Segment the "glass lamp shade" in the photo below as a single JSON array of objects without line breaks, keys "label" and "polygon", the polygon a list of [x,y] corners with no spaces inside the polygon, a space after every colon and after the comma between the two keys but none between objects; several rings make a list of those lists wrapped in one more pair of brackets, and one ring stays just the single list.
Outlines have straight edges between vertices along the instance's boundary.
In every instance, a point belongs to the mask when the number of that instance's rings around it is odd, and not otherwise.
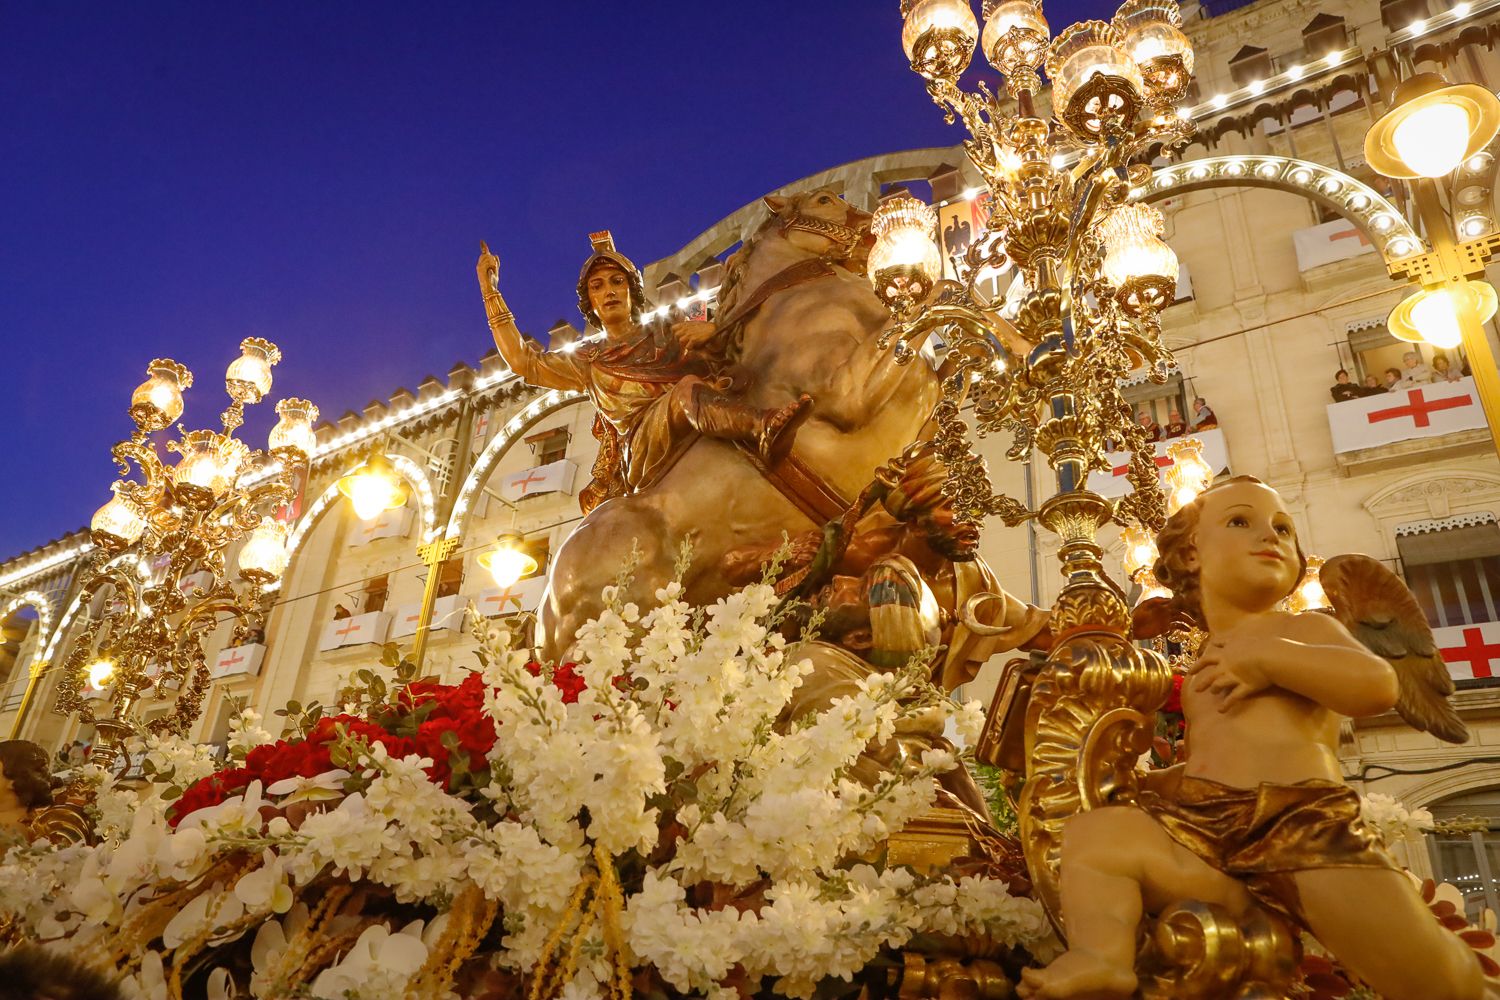
[{"label": "glass lamp shade", "polygon": [[356,515],[362,520],[368,520],[388,510],[399,509],[405,505],[409,496],[409,492],[387,458],[378,452],[362,465],[338,481],[337,486],[340,493],[350,500]]},{"label": "glass lamp shade", "polygon": [[185,366],[169,359],[155,359],[148,366],[148,378],[132,392],[129,412],[137,425],[146,430],[158,430],[171,425],[180,417],[184,406],[183,391],[191,387],[193,380],[191,373]]},{"label": "glass lamp shade", "polygon": [[538,568],[537,560],[524,550],[524,538],[519,533],[505,532],[498,537],[495,547],[481,554],[478,558],[479,565],[491,574],[497,586],[507,589],[521,579],[536,572]]},{"label": "glass lamp shade", "polygon": [[1142,604],[1146,601],[1159,598],[1168,599],[1172,597],[1172,591],[1160,584],[1150,569],[1143,571],[1137,581],[1142,589],[1137,602]]},{"label": "glass lamp shade", "polygon": [[868,259],[868,270],[877,291],[889,306],[899,300],[916,301],[925,297],[941,274],[942,262],[936,239],[938,217],[930,206],[911,198],[896,198],[884,203],[876,210],[871,224],[875,242]]},{"label": "glass lamp shade", "polygon": [[252,337],[241,341],[242,354],[229,365],[225,378],[231,397],[248,402],[257,402],[269,392],[272,384],[272,367],[279,362],[281,356],[278,348],[268,340]]},{"label": "glass lamp shade", "polygon": [[196,503],[206,503],[225,493],[232,487],[249,452],[248,447],[241,442],[208,430],[199,430],[185,433],[182,441],[173,446],[182,456],[173,470],[173,482],[179,496]]},{"label": "glass lamp shade", "polygon": [[1045,55],[1050,35],[1050,28],[1039,6],[1031,0],[986,0],[983,8],[984,20],[982,48],[991,65],[1002,73],[1011,74],[1022,68],[1034,67],[1040,64]]},{"label": "glass lamp shade", "polygon": [[86,680],[91,690],[102,691],[108,684],[116,671],[116,662],[110,657],[99,657],[87,665],[85,669]]},{"label": "glass lamp shade", "polygon": [[287,533],[283,524],[269,517],[263,517],[259,525],[250,532],[238,556],[238,564],[241,574],[247,579],[264,584],[278,580],[285,570],[289,559],[286,543]]},{"label": "glass lamp shade", "polygon": [[1168,454],[1173,463],[1165,475],[1169,515],[1175,513],[1195,500],[1213,481],[1215,471],[1202,456],[1202,442],[1196,439],[1188,438],[1173,443],[1168,449]]},{"label": "glass lamp shade", "polygon": [[90,529],[94,542],[106,549],[122,548],[136,542],[144,532],[146,525],[145,517],[135,503],[123,497],[116,491],[113,497],[96,511],[91,520]]},{"label": "glass lamp shade", "polygon": [[902,11],[905,20],[902,35],[903,48],[914,70],[927,79],[957,79],[969,65],[979,36],[979,27],[969,0],[903,0]]},{"label": "glass lamp shade", "polygon": [[1119,33],[1125,50],[1136,64],[1153,96],[1174,101],[1186,91],[1194,66],[1194,53],[1190,42],[1181,29],[1181,16],[1176,0],[1127,0],[1117,11],[1112,23]]},{"label": "glass lamp shade", "polygon": [[1053,84],[1053,108],[1059,116],[1067,114],[1082,89],[1096,77],[1104,76],[1124,81],[1137,97],[1144,92],[1144,83],[1138,66],[1126,51],[1118,31],[1108,22],[1089,20],[1072,25],[1053,41],[1046,62],[1046,71]]},{"label": "glass lamp shade", "polygon": [[1439,287],[1421,289],[1404,299],[1387,317],[1387,327],[1393,335],[1408,342],[1425,343],[1441,349],[1450,349],[1461,344],[1464,320],[1469,317],[1476,326],[1481,326],[1493,318],[1497,310],[1497,296],[1494,288],[1486,282],[1467,280]]},{"label": "glass lamp shade", "polygon": [[1143,203],[1118,206],[1099,227],[1104,244],[1103,270],[1106,277],[1115,288],[1125,288],[1133,279],[1158,278],[1170,281],[1174,286],[1179,273],[1179,265],[1175,254],[1161,238],[1164,227],[1164,220],[1159,210]]},{"label": "glass lamp shade", "polygon": [[1368,164],[1384,176],[1403,179],[1443,177],[1490,144],[1500,129],[1500,98],[1482,86],[1471,84],[1450,85],[1435,73],[1421,73],[1403,82],[1392,95],[1391,108],[1372,126],[1366,136],[1365,153]]},{"label": "glass lamp shade", "polygon": [[316,446],[316,439],[313,426],[319,415],[318,407],[307,400],[295,398],[287,398],[278,402],[275,409],[280,418],[269,434],[268,443],[270,450],[274,453],[294,451],[304,458],[311,456]]},{"label": "glass lamp shade", "polygon": [[1324,561],[1320,556],[1308,556],[1306,570],[1302,579],[1296,588],[1286,599],[1287,608],[1296,613],[1332,607],[1331,603],[1320,582],[1320,568]]},{"label": "glass lamp shade", "polygon": [[1123,567],[1129,579],[1135,580],[1142,571],[1151,569],[1158,557],[1158,552],[1154,536],[1151,532],[1138,523],[1132,522],[1122,532],[1122,541],[1124,548],[1122,559]]}]

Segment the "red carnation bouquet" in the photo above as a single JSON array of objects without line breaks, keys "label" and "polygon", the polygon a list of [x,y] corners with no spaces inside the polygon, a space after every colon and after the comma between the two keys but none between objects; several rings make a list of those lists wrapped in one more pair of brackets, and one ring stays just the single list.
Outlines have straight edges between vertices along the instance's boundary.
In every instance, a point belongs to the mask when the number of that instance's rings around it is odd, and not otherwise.
[{"label": "red carnation bouquet", "polygon": [[[279,712],[301,734],[249,749],[241,764],[223,769],[189,786],[169,810],[168,818],[173,827],[193,811],[220,804],[259,780],[264,788],[289,778],[312,778],[340,767],[339,746],[349,738],[384,747],[391,757],[400,758],[414,754],[432,760],[426,770],[430,779],[451,794],[466,797],[489,782],[488,754],[497,739],[495,724],[484,710],[486,690],[481,674],[475,671],[457,685],[421,680],[400,681],[416,669],[396,655],[398,684],[389,698],[384,681],[370,669],[357,672],[355,685],[343,693],[366,705],[364,714],[327,714],[315,703],[304,708],[295,701]],[[575,702],[586,686],[571,662],[553,669],[551,680],[563,693],[565,703]],[[545,669],[534,661],[526,668],[536,676]]]}]

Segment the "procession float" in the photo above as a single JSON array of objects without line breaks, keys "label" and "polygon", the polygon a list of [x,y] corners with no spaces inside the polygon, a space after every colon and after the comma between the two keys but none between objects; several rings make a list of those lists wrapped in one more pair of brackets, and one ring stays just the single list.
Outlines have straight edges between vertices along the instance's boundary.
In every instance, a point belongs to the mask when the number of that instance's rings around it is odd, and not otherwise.
[{"label": "procession float", "polygon": [[[1451,888],[1415,881],[1390,851],[1422,818],[1345,786],[1336,758],[1339,720],[1396,710],[1409,724],[1453,743],[1468,738],[1429,625],[1402,580],[1364,555],[1310,560],[1279,494],[1247,475],[1219,480],[1190,437],[1176,444],[1164,490],[1155,453],[1120,389],[1135,374],[1164,380],[1171,360],[1159,326],[1179,273],[1145,193],[1192,128],[1175,110],[1192,83],[1193,55],[1173,0],[1127,0],[1114,17],[1052,32],[1033,0],[903,0],[903,49],[983,178],[993,212],[944,278],[932,207],[895,197],[869,215],[826,188],[766,199],[763,220],[728,260],[712,314],[673,324],[651,307],[639,269],[604,232],[594,234],[576,286],[590,338],[552,351],[523,336],[505,302],[503,261],[483,245],[475,272],[495,348],[520,380],[591,401],[599,453],[536,617],[468,618],[472,665],[457,681],[424,672],[425,632],[352,675],[331,704],[290,702],[270,719],[241,706],[229,728],[227,761],[184,739],[209,686],[203,636],[226,621],[247,636],[261,626],[287,560],[288,527],[276,517],[312,453],[315,405],[285,399],[265,453],[235,439],[244,408],[268,395],[277,348],[252,338],[227,373],[222,431],[183,431],[170,469],[146,439],[178,424],[192,375],[162,358],[130,402],[136,433],[114,449],[125,476],[94,520],[88,593],[106,607],[66,659],[59,707],[96,727],[89,757],[57,787],[47,753],[19,739],[0,743],[0,968],[16,984],[74,983],[81,995],[163,998],[889,997],[1480,998],[1491,986],[1493,933],[1464,919]],[[981,534],[1032,523],[1056,536],[1064,586],[1050,609],[1015,598],[977,551]],[[973,443],[1005,434],[1011,461],[1045,463],[1055,487],[1036,505],[998,492]],[[1475,275],[1441,278],[1460,249],[1400,231],[1385,250],[1404,273],[1458,296]],[[1409,117],[1447,98],[1472,111],[1466,156],[1494,138],[1497,113],[1465,89],[1420,80],[1394,113]],[[406,499],[378,456],[339,489],[376,513]],[[1009,660],[989,705],[951,696],[997,654]],[[1113,500],[1087,488],[1112,453],[1128,452],[1129,492]],[[439,566],[457,542],[437,529],[423,546],[430,623]],[[1004,93],[959,87],[977,47],[1004,79]],[[1129,582],[1104,572],[1100,531],[1124,532]],[[143,723],[137,708],[148,694],[174,709]],[[1000,272],[1015,275],[1002,301],[982,290]],[[502,544],[495,572],[530,557]]]}]

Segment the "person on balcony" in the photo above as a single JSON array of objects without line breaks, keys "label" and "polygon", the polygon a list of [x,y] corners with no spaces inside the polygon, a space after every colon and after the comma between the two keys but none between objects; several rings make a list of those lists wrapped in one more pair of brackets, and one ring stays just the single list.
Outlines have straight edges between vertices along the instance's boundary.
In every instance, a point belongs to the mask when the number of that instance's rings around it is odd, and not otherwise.
[{"label": "person on balcony", "polygon": [[1360,389],[1360,396],[1365,397],[1382,394],[1388,391],[1375,374],[1369,374],[1364,377],[1363,383]]},{"label": "person on balcony", "polygon": [[1138,415],[1138,422],[1146,433],[1147,440],[1151,442],[1157,442],[1163,439],[1162,427],[1157,423],[1149,410],[1141,410]]},{"label": "person on balcony", "polygon": [[1334,385],[1330,387],[1330,394],[1335,402],[1341,402],[1359,398],[1364,395],[1360,387],[1352,382],[1348,371],[1341,368],[1336,372]]},{"label": "person on balcony", "polygon": [[1433,369],[1421,360],[1419,353],[1415,351],[1407,351],[1403,357],[1404,370],[1400,374],[1400,388],[1412,388],[1420,385],[1433,383],[1435,377]]},{"label": "person on balcony", "polygon": [[1388,367],[1383,374],[1383,382],[1385,390],[1389,392],[1402,388],[1403,373],[1400,369],[1393,367]]},{"label": "person on balcony", "polygon": [[1464,376],[1452,367],[1451,363],[1445,355],[1436,355],[1432,363],[1434,377],[1433,381],[1439,383],[1460,381]]},{"label": "person on balcony", "polygon": [[1193,399],[1193,407],[1194,411],[1190,426],[1191,431],[1199,431],[1213,429],[1218,427],[1217,417],[1207,403],[1205,398],[1200,396]]},{"label": "person on balcony", "polygon": [[1188,430],[1188,425],[1179,410],[1172,408],[1169,412],[1167,424],[1163,428],[1165,438],[1171,439],[1184,436]]}]

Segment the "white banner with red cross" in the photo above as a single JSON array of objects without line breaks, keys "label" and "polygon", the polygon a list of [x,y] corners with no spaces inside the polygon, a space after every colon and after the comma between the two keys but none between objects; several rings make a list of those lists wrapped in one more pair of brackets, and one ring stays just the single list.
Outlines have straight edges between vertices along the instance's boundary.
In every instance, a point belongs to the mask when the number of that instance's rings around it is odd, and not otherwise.
[{"label": "white banner with red cross", "polygon": [[513,501],[540,494],[554,492],[572,493],[577,466],[567,458],[519,472],[507,474],[502,477],[500,493],[505,499]]},{"label": "white banner with red cross", "polygon": [[[464,624],[464,612],[469,600],[460,594],[436,597],[429,631],[448,629],[461,629]],[[417,632],[420,621],[421,603],[415,603],[399,607],[393,616],[390,634],[392,639],[413,635]]]},{"label": "white banner with red cross", "polygon": [[266,648],[264,644],[247,644],[239,646],[232,646],[220,651],[214,660],[210,670],[210,676],[215,679],[242,676],[254,677],[258,675],[265,656]]},{"label": "white banner with red cross", "polygon": [[351,528],[348,540],[348,547],[357,547],[369,544],[377,539],[394,537],[403,538],[409,534],[415,511],[410,507],[402,507],[394,510],[388,510],[369,520],[360,522]]},{"label": "white banner with red cross", "polygon": [[482,592],[476,602],[478,612],[487,617],[497,617],[535,611],[539,608],[542,596],[546,588],[547,578],[541,574],[517,582],[506,588],[495,588]]},{"label": "white banner with red cross", "polygon": [[383,643],[386,639],[390,623],[390,615],[383,612],[371,612],[331,621],[324,626],[319,645],[321,652],[348,646],[375,643]]},{"label": "white banner with red cross", "polygon": [[1294,247],[1300,271],[1374,252],[1375,248],[1369,238],[1351,222],[1341,219],[1293,232]]},{"label": "white banner with red cross", "polygon": [[1437,628],[1433,630],[1437,646],[1447,665],[1450,676],[1456,680],[1473,680],[1500,677],[1500,622],[1486,622],[1476,624]]},{"label": "white banner with red cross", "polygon": [[486,411],[477,414],[474,418],[472,425],[471,440],[471,451],[476,455],[480,453],[489,442],[490,434],[497,422],[491,412]]},{"label": "white banner with red cross", "polygon": [[[1215,428],[1190,433],[1180,438],[1172,438],[1155,444],[1155,460],[1161,478],[1174,462],[1168,452],[1171,445],[1186,439],[1195,439],[1202,443],[1201,455],[1217,475],[1229,469],[1227,446],[1222,430]],[[1087,484],[1089,489],[1105,497],[1118,497],[1126,495],[1131,489],[1127,476],[1131,454],[1127,452],[1109,452],[1106,457],[1110,464],[1110,470],[1091,473]]]},{"label": "white banner with red cross", "polygon": [[1386,393],[1327,405],[1328,417],[1335,453],[1341,453],[1379,446],[1402,440],[1431,437],[1487,426],[1473,378],[1464,378],[1454,382],[1437,382],[1397,389]]}]

